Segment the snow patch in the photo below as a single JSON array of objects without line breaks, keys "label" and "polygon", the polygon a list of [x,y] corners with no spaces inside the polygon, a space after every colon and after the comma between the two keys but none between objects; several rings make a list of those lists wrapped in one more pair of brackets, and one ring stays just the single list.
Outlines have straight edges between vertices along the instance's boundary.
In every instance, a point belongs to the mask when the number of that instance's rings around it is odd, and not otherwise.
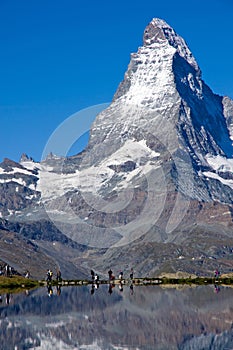
[{"label": "snow patch", "polygon": [[19,178],[15,179],[17,178],[11,178],[9,179],[0,179],[0,183],[7,183],[14,182],[20,184],[18,185],[26,186],[26,183],[23,179]]},{"label": "snow patch", "polygon": [[210,171],[207,172],[203,172],[203,175],[208,178],[212,178],[217,180],[221,182],[223,184],[228,186],[233,189],[233,180],[228,180],[224,179],[217,174],[212,172],[208,172]]},{"label": "snow patch", "polygon": [[229,172],[233,172],[233,159],[231,158],[226,158],[222,156],[219,155],[215,156],[209,154],[206,156],[206,160],[209,165],[216,171]]}]

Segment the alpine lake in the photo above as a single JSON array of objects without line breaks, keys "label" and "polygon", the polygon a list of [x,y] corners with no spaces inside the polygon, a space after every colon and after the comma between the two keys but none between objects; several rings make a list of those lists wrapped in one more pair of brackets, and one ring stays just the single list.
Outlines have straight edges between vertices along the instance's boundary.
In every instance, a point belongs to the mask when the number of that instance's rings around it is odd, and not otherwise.
[{"label": "alpine lake", "polygon": [[205,285],[197,284],[149,284],[140,285],[133,282],[126,281],[122,283],[88,283],[74,286],[47,284],[42,287],[31,289],[24,289],[13,293],[10,289],[2,290],[0,301],[0,350],[44,349],[48,350],[53,349],[70,350],[75,349],[86,350],[163,350],[183,349],[203,350],[207,349],[226,350],[233,349],[233,289],[231,285],[224,285],[218,282]]}]

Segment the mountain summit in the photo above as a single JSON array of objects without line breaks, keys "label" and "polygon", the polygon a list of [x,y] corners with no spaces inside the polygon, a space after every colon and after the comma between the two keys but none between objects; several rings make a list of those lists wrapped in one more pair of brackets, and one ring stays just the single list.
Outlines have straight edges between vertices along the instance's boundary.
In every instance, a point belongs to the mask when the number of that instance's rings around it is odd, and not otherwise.
[{"label": "mountain summit", "polygon": [[[177,167],[182,167],[184,156],[189,167],[190,174],[184,174],[180,188],[184,195],[193,198],[206,201],[217,199],[221,202],[232,203],[231,182],[226,179],[226,172],[232,171],[231,158],[233,153],[232,140],[232,114],[233,102],[228,97],[223,98],[213,93],[201,78],[201,72],[191,52],[183,39],[165,22],[159,19],[153,19],[144,31],[143,46],[139,48],[137,53],[131,55],[131,59],[125,76],[119,87],[109,108],[100,114],[96,119],[91,130],[89,148],[91,156],[88,158],[88,162],[97,162],[104,159],[124,145],[129,140],[144,142],[152,151],[160,151],[160,160],[163,167],[168,152],[171,158],[176,159]],[[193,186],[187,184],[186,189],[184,185],[189,180],[191,175]],[[219,186],[214,185],[210,187],[210,183],[215,183],[218,176]],[[221,172],[224,178],[221,180]],[[190,187],[194,188],[190,193]],[[208,177],[204,174],[208,172]]]},{"label": "mountain summit", "polygon": [[[137,53],[131,55],[131,61],[124,80],[115,95],[115,99],[126,94],[132,85],[134,87],[127,99],[134,97],[134,101],[143,103],[138,94],[141,92],[141,97],[147,98],[147,102],[150,101],[151,96],[153,100],[153,92],[156,93],[155,87],[158,83],[157,91],[168,82],[169,84],[169,75],[165,75],[172,69],[173,60],[176,53],[181,57],[185,59],[187,63],[191,65],[196,72],[195,75],[200,76],[200,70],[192,54],[184,40],[164,21],[160,19],[153,19],[144,31],[143,46],[139,48]],[[141,87],[136,90],[137,87]]]},{"label": "mountain summit", "polygon": [[153,45],[157,44],[161,44],[162,42],[166,42],[176,50],[180,56],[185,58],[187,62],[191,65],[199,72],[199,68],[192,54],[184,40],[175,32],[173,28],[168,25],[163,19],[154,18],[146,28],[144,32],[143,42],[143,46],[153,47]]},{"label": "mountain summit", "polygon": [[[201,267],[198,261],[189,257],[212,256],[216,259],[223,255],[220,247],[229,245],[228,240],[232,237],[233,195],[233,146],[233,101],[228,97],[222,97],[213,93],[201,78],[201,70],[186,43],[164,20],[154,18],[144,30],[143,44],[132,56],[123,80],[120,84],[109,107],[98,115],[91,128],[88,146],[81,154],[69,158],[49,157],[41,163],[35,163],[24,157],[19,165],[15,164],[8,168],[3,163],[0,170],[0,184],[3,190],[1,214],[4,219],[18,223],[19,230],[23,233],[22,224],[27,223],[33,238],[38,227],[37,223],[43,221],[43,232],[46,236],[46,227],[56,237],[56,230],[51,227],[51,222],[66,236],[77,243],[89,248],[104,249],[104,255],[93,260],[100,271],[110,263],[120,264],[119,268],[136,262],[140,273],[162,270],[164,259],[170,261],[168,269],[183,268],[177,257],[185,248],[189,258],[185,262],[184,268],[190,272]],[[10,198],[14,198],[15,208]],[[224,253],[225,259],[230,250]]]}]

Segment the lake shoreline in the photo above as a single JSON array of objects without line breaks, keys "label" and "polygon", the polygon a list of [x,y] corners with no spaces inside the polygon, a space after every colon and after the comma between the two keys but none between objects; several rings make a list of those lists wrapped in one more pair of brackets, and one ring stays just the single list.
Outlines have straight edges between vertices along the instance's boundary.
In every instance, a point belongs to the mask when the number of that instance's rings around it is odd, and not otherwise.
[{"label": "lake shoreline", "polygon": [[15,291],[20,289],[24,290],[47,286],[47,285],[56,286],[80,286],[96,284],[101,285],[107,284],[126,285],[144,286],[157,285],[161,286],[172,285],[188,286],[209,285],[218,285],[233,286],[233,277],[223,277],[216,278],[212,277],[180,278],[170,278],[166,277],[158,278],[151,278],[147,277],[143,278],[123,279],[105,280],[94,281],[90,280],[78,280],[74,279],[70,280],[59,280],[61,281],[53,280],[49,282],[45,280],[36,280],[19,276],[14,276],[10,277],[0,276],[0,292],[7,290]]}]

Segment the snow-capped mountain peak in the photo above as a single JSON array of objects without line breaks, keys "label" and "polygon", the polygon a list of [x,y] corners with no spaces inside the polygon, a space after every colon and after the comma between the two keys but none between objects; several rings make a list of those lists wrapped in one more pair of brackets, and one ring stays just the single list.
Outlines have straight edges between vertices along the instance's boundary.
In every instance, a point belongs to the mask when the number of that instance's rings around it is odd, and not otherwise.
[{"label": "snow-capped mountain peak", "polygon": [[[89,147],[91,155],[88,159],[92,164],[101,162],[109,157],[129,139],[146,140],[147,144],[155,151],[164,148],[172,155],[185,152],[189,159],[194,171],[199,174],[198,180],[204,174],[204,187],[209,188],[205,178],[207,167],[212,167],[208,161],[210,155],[231,158],[233,153],[232,140],[232,102],[213,93],[201,78],[201,72],[196,61],[184,40],[162,19],[154,18],[145,29],[143,39],[143,44],[136,53],[131,54],[131,59],[123,80],[120,84],[111,105],[97,117],[92,126]],[[220,198],[219,190],[213,196],[214,188],[204,194],[203,187],[199,192],[198,185],[191,195],[188,185],[183,187],[184,193],[199,199],[206,198]],[[226,200],[231,202],[231,197]]]},{"label": "snow-capped mountain peak", "polygon": [[174,62],[177,55],[183,59],[190,68],[186,75],[183,78],[183,82],[186,83],[195,94],[202,98],[202,89],[201,72],[197,63],[190,50],[182,37],[177,34],[166,22],[160,19],[154,18],[145,29],[143,37],[143,46],[139,47],[137,53],[131,54],[131,59],[123,81],[120,85],[114,97],[114,102],[120,98],[129,105],[141,106],[155,109],[162,105],[170,105],[176,91],[176,86],[174,76]]},{"label": "snow-capped mountain peak", "polygon": [[143,42],[144,46],[152,47],[155,44],[160,44],[164,41],[168,42],[170,46],[172,46],[181,57],[185,58],[188,63],[194,67],[196,71],[200,71],[197,63],[190,50],[182,37],[177,34],[172,27],[167,24],[164,20],[158,18],[154,18],[149,24],[146,28],[144,32]]}]

